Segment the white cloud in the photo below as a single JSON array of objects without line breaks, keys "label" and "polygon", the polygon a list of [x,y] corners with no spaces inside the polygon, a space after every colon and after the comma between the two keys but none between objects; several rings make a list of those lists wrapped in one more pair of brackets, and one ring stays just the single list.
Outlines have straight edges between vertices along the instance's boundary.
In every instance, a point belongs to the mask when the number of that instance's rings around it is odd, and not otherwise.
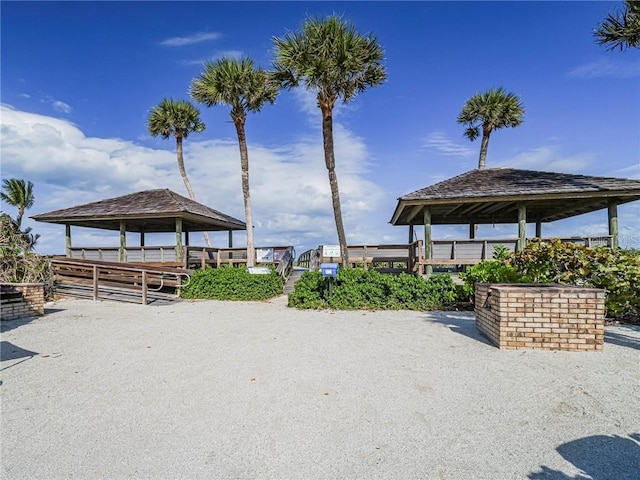
[{"label": "white cloud", "polygon": [[627,167],[622,168],[615,171],[613,173],[615,177],[635,179],[640,179],[640,161]]},{"label": "white cloud", "polygon": [[190,60],[183,60],[178,63],[183,66],[204,65],[208,61],[213,61],[219,59],[223,57],[237,59],[241,58],[245,54],[239,50],[225,50],[216,52],[209,57],[205,58]]},{"label": "white cloud", "polygon": [[624,79],[640,77],[640,61],[636,60],[628,61],[624,61],[621,59],[615,59],[607,57],[573,68],[568,74],[569,77],[582,78],[586,79],[606,77]]},{"label": "white cloud", "polygon": [[56,100],[52,102],[52,105],[55,110],[58,111],[65,113],[70,113],[72,109],[72,107],[66,103],[61,101]]},{"label": "white cloud", "polygon": [[583,174],[585,170],[594,160],[594,156],[590,154],[563,155],[556,146],[542,146],[531,150],[523,152],[506,160],[501,160],[496,162],[496,167],[509,167],[522,169],[568,173]]},{"label": "white cloud", "polygon": [[159,45],[165,46],[176,47],[190,45],[199,43],[207,41],[216,40],[222,37],[222,34],[216,32],[206,33],[203,32],[183,37],[174,37],[163,40]]},{"label": "white cloud", "polygon": [[456,143],[449,139],[445,133],[440,131],[429,133],[423,143],[423,147],[434,149],[445,155],[454,156],[470,157],[476,155],[477,155],[477,150],[467,146]]},{"label": "white cloud", "polygon": [[[76,126],[65,120],[24,112],[2,104],[1,109],[3,121],[1,135],[3,154],[2,177],[16,177],[31,180],[35,183],[36,203],[27,216],[152,188],[168,188],[186,196],[185,189],[177,170],[174,142],[167,140],[166,150],[148,148],[127,140],[88,137]],[[321,134],[317,133],[287,145],[268,146],[249,143],[251,196],[253,207],[256,245],[294,245],[297,249],[314,247],[321,243],[337,243],[329,185],[324,161]],[[380,187],[363,177],[368,165],[368,153],[364,141],[337,123],[334,133],[339,184],[346,231],[350,243],[380,243],[379,231],[386,225],[388,211],[380,214],[385,194]],[[235,138],[198,141],[190,138],[185,142],[185,164],[198,201],[240,219],[244,219],[238,146]],[[44,253],[61,253],[64,249],[64,232],[61,226],[30,221],[26,224],[42,235],[38,250]],[[74,245],[87,246],[117,243],[116,234],[78,228],[78,234],[74,233]],[[243,245],[244,235],[237,233],[233,237],[236,245]],[[225,235],[217,245],[227,245]],[[202,241],[199,235],[194,237],[194,243]]]},{"label": "white cloud", "polygon": [[26,93],[20,93],[20,95],[19,96],[23,98],[31,98],[31,95],[30,95]]}]

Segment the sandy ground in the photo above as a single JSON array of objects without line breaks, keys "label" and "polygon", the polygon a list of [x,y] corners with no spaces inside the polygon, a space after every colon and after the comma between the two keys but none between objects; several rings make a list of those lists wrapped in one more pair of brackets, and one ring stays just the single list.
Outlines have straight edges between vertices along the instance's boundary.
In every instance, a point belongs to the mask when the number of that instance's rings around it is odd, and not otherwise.
[{"label": "sandy ground", "polygon": [[47,315],[29,322],[2,322],[3,360],[0,367],[2,479],[230,479],[253,478],[304,479],[364,478],[396,479],[636,479],[640,477],[640,328],[628,326],[607,327],[605,349],[600,353],[573,353],[530,351],[500,351],[477,333],[472,313],[366,312],[299,311],[287,308],[285,296],[266,303],[201,301],[152,306],[68,299],[47,305]]}]

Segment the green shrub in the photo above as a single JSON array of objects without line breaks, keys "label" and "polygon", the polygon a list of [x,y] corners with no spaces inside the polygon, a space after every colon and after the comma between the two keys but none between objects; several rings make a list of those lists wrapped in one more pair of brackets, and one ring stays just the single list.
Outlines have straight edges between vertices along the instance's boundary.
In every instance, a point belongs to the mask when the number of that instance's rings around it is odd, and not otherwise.
[{"label": "green shrub", "polygon": [[270,274],[251,274],[244,268],[222,267],[224,268],[209,268],[203,271],[199,270],[194,273],[189,284],[181,289],[181,297],[188,299],[242,300],[265,300],[282,294],[283,288],[283,279],[272,270]]},{"label": "green shrub", "polygon": [[530,281],[539,282],[552,282],[605,289],[607,293],[606,307],[608,316],[637,318],[640,313],[640,252],[633,249],[613,249],[605,247],[590,248],[570,243],[563,243],[557,239],[549,241],[531,241],[524,250],[515,254],[511,263]]},{"label": "green shrub", "polygon": [[429,310],[446,307],[457,299],[456,287],[449,275],[434,275],[427,280],[405,273],[398,276],[383,274],[373,269],[348,268],[340,270],[332,285],[332,294],[329,296],[329,279],[322,277],[320,272],[306,272],[296,284],[294,292],[289,295],[289,306],[304,309],[330,308],[343,310],[364,309],[376,310],[389,309]]},{"label": "green shrub", "polygon": [[505,255],[504,251],[498,253],[494,260],[482,262],[469,268],[460,276],[465,282],[464,293],[472,297],[475,283],[558,283],[605,289],[607,293],[606,306],[608,316],[636,321],[640,315],[640,252],[633,249],[613,249],[605,247],[590,248],[572,243],[564,243],[557,239],[543,241],[533,240],[520,252]]},{"label": "green shrub", "polygon": [[465,299],[473,299],[474,291],[476,283],[513,283],[526,281],[516,268],[511,263],[512,256],[510,251],[502,246],[497,246],[493,255],[493,260],[484,261],[468,267],[465,272],[460,273],[460,277],[464,282],[463,291]]}]

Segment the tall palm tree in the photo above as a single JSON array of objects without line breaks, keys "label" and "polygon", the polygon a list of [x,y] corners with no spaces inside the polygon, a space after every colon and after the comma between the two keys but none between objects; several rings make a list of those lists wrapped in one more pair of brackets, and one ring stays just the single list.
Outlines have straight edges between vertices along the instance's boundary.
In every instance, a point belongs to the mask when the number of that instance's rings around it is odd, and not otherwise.
[{"label": "tall palm tree", "polygon": [[623,11],[608,15],[604,22],[602,22],[594,32],[598,44],[603,45],[608,45],[610,50],[614,50],[618,48],[622,51],[629,47],[640,48],[640,1],[636,0],[625,0],[624,5],[625,7]]},{"label": "tall palm tree", "polygon": [[316,93],[318,105],[321,111],[325,163],[328,173],[337,233],[341,250],[343,267],[349,265],[346,237],[342,217],[337,176],[335,169],[335,159],[333,137],[333,109],[337,100],[341,99],[345,104],[367,89],[382,84],[386,79],[386,71],[383,65],[383,50],[376,37],[371,34],[365,35],[360,34],[353,25],[334,15],[323,19],[311,18],[304,23],[300,32],[286,34],[283,38],[274,38],[275,49],[274,78],[283,88],[291,89],[301,84],[308,90]]},{"label": "tall palm tree", "polygon": [[[147,121],[147,126],[148,130],[153,137],[160,135],[162,139],[168,139],[175,136],[176,142],[178,168],[186,188],[191,199],[196,201],[195,195],[192,188],[185,169],[183,154],[183,139],[188,137],[191,132],[203,132],[205,129],[205,125],[199,118],[200,112],[196,107],[189,102],[184,100],[174,100],[170,98],[163,98],[159,104],[150,111]],[[211,247],[210,241],[207,232],[203,232],[204,239],[208,247]]]},{"label": "tall palm tree", "polygon": [[276,86],[270,81],[268,72],[261,68],[256,67],[253,60],[247,57],[236,59],[223,57],[214,62],[207,62],[200,77],[193,79],[190,90],[190,94],[193,99],[208,106],[225,105],[231,107],[230,114],[236,129],[238,139],[242,177],[242,185],[247,231],[247,266],[252,267],[255,262],[255,250],[253,238],[253,227],[249,180],[249,161],[245,129],[246,116],[248,112],[259,112],[266,102],[273,104],[278,93]]},{"label": "tall palm tree", "polygon": [[33,191],[33,183],[22,179],[11,178],[3,180],[3,192],[0,192],[0,197],[5,203],[18,209],[18,213],[15,222],[19,229],[21,226],[22,218],[26,210],[32,207],[35,199]]},{"label": "tall palm tree", "polygon": [[508,93],[500,86],[496,89],[490,89],[483,93],[478,93],[471,97],[465,104],[456,121],[467,126],[464,134],[470,141],[474,141],[480,134],[480,130],[482,127],[482,138],[479,159],[478,169],[484,169],[486,165],[486,157],[490,135],[494,130],[506,127],[516,127],[524,121],[524,108],[518,96],[512,93]]}]

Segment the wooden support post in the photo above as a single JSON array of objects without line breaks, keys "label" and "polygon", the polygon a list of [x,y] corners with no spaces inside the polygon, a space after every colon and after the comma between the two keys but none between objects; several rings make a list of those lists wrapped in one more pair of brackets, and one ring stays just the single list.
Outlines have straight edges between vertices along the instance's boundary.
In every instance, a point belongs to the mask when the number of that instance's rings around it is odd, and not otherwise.
[{"label": "wooden support post", "polygon": [[475,239],[476,235],[476,231],[477,227],[475,223],[471,222],[469,225],[469,239]]},{"label": "wooden support post", "polygon": [[617,207],[617,203],[610,203],[608,206],[608,217],[609,233],[612,237],[612,248],[619,248],[619,229]]},{"label": "wooden support post", "polygon": [[175,256],[175,260],[178,261],[182,258],[183,249],[182,244],[182,218],[175,218],[176,232],[176,241]]},{"label": "wooden support post", "polygon": [[410,223],[409,226],[408,239],[408,243],[411,244],[414,242],[414,227],[413,223]]},{"label": "wooden support post", "polygon": [[145,246],[145,234],[144,230],[141,230],[140,235],[140,246],[143,247]]},{"label": "wooden support post", "polygon": [[[424,228],[424,245],[425,259],[431,259],[433,251],[432,248],[432,236],[431,213],[429,208],[425,208],[423,212]],[[433,268],[431,265],[427,265],[425,274],[430,275],[432,272]]]},{"label": "wooden support post", "polygon": [[71,249],[72,245],[71,240],[71,225],[69,224],[65,224],[65,234],[66,240],[65,238],[66,248],[66,256],[70,258],[71,256]]},{"label": "wooden support post", "polygon": [[98,268],[97,266],[93,266],[93,299],[95,302],[98,298],[98,281],[99,273]]},{"label": "wooden support post", "polygon": [[119,258],[119,262],[126,262],[126,225],[125,220],[120,219],[120,237]]},{"label": "wooden support post", "polygon": [[536,230],[535,234],[536,238],[541,238],[542,236],[542,224],[541,220],[538,220],[537,219],[535,228]]},{"label": "wooden support post", "polygon": [[526,205],[522,204],[518,206],[518,234],[519,238],[518,243],[518,251],[524,250],[526,243]]},{"label": "wooden support post", "polygon": [[228,246],[229,248],[233,248],[233,230],[229,230],[228,235]]},{"label": "wooden support post", "polygon": [[185,238],[185,246],[189,247],[188,246],[190,245],[189,238],[189,232],[187,231],[184,232]]},{"label": "wooden support post", "polygon": [[142,303],[143,305],[147,305],[148,301],[147,300],[147,275],[146,271],[142,271]]}]

